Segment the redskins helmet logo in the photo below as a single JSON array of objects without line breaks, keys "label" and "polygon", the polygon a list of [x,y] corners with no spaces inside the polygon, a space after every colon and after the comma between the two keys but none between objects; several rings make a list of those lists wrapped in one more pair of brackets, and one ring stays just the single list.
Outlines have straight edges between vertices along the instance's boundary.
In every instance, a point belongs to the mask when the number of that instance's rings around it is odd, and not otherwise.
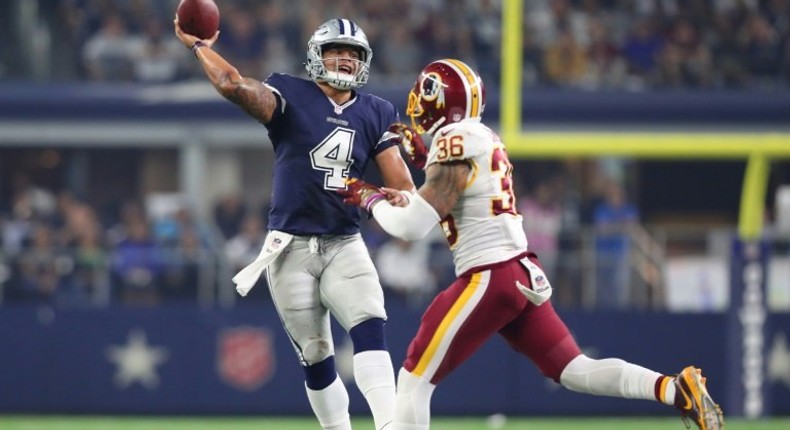
[{"label": "redskins helmet logo", "polygon": [[444,88],[445,86],[440,75],[435,72],[430,72],[423,75],[420,87],[422,99],[428,102],[436,101],[436,108],[443,108],[445,104]]},{"label": "redskins helmet logo", "polygon": [[413,126],[417,132],[431,134],[440,127],[450,123],[460,122],[465,118],[479,118],[484,108],[485,102],[485,93],[482,81],[479,76],[471,67],[459,60],[451,59],[433,61],[423,69],[409,94],[407,109],[407,114],[411,117]]},{"label": "redskins helmet logo", "polygon": [[[422,73],[415,88],[410,91],[409,96],[407,110],[407,114],[413,118],[413,125],[421,133],[426,131],[414,121],[414,117],[419,117],[425,114],[427,108],[429,111],[442,110],[445,106],[445,93],[444,89],[446,85],[443,83],[441,75],[435,72]],[[428,103],[436,103],[432,108]]]}]

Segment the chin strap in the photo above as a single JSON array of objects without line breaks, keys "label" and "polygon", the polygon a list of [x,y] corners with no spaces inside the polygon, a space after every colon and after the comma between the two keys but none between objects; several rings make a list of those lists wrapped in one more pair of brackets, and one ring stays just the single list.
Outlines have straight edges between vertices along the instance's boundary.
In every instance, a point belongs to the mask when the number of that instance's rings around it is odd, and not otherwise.
[{"label": "chin strap", "polygon": [[446,122],[446,118],[445,117],[441,117],[438,121],[436,121],[430,129],[426,131],[426,134],[432,135]]}]

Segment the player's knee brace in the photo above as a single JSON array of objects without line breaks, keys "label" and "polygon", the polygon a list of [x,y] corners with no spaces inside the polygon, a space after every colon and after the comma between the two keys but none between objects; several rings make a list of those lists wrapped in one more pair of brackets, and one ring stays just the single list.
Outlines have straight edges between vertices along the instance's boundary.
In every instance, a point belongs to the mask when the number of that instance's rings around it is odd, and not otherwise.
[{"label": "player's knee brace", "polygon": [[374,350],[387,350],[384,333],[384,320],[380,318],[371,318],[353,327],[349,330],[349,334],[352,340],[355,354],[365,351]]},{"label": "player's knee brace", "polygon": [[331,356],[320,362],[303,368],[306,376],[305,380],[307,387],[313,390],[321,390],[329,386],[337,377],[337,372],[335,366],[334,356]]}]

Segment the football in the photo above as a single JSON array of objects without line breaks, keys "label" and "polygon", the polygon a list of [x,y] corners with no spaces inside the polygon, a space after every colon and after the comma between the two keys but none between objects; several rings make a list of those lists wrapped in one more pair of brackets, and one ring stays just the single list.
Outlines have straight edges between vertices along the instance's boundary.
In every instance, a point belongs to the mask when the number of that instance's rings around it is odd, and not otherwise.
[{"label": "football", "polygon": [[176,13],[179,25],[184,32],[198,37],[201,39],[209,39],[216,33],[219,27],[219,21],[220,17],[218,8],[216,4],[213,0],[181,0],[178,6]]}]

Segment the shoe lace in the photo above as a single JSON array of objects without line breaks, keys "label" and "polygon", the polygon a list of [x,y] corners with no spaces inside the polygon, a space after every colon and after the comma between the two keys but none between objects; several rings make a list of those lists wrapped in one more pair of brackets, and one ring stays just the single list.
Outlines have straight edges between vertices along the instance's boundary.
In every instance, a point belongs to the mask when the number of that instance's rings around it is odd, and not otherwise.
[{"label": "shoe lace", "polygon": [[686,429],[690,429],[691,427],[690,419],[686,411],[681,411],[681,417],[684,425]]},{"label": "shoe lace", "polygon": [[[689,414],[694,408],[686,409],[676,403],[677,409],[679,409],[683,423],[686,429],[691,429],[691,424],[692,418],[689,417]],[[684,391],[683,387],[679,384],[677,384],[677,390]],[[679,374],[675,376],[676,380],[682,376]]]}]

